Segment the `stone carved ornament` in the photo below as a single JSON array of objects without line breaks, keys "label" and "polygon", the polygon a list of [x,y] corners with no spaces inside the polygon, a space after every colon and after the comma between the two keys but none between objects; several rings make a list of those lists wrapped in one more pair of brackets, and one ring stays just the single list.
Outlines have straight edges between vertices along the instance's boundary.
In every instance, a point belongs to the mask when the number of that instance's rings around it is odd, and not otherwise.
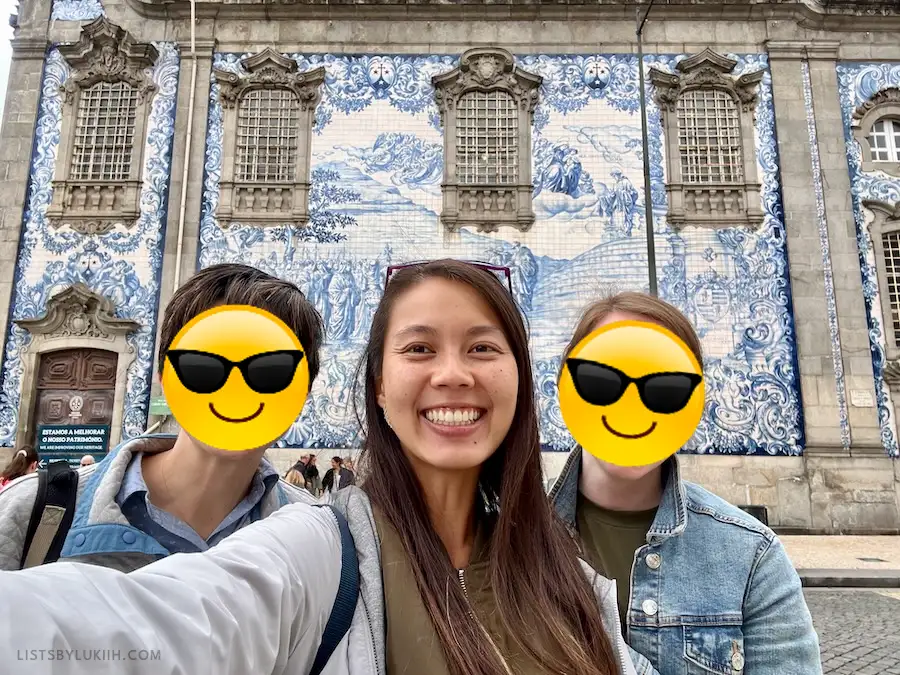
[{"label": "stone carved ornament", "polygon": [[288,89],[296,95],[304,112],[314,110],[321,99],[321,85],[326,77],[324,67],[305,72],[299,72],[297,62],[284,56],[269,47],[261,52],[245,58],[240,62],[248,74],[242,75],[214,68],[215,77],[220,87],[220,97],[224,108],[233,109],[248,90],[263,88],[275,88]]},{"label": "stone carved ornament", "polygon": [[655,100],[662,109],[671,112],[675,111],[679,97],[685,90],[700,88],[718,88],[729,92],[741,106],[744,112],[754,112],[758,98],[758,86],[764,75],[764,71],[760,70],[735,78],[729,75],[737,65],[737,61],[718,54],[707,48],[701,53],[682,60],[675,66],[679,74],[668,73],[654,68],[649,69],[649,78],[655,87]]},{"label": "stone carved ornament", "polygon": [[79,282],[52,296],[47,302],[47,313],[41,318],[14,321],[17,325],[35,335],[45,335],[55,338],[64,338],[69,337],[111,340],[119,335],[126,335],[140,328],[140,324],[132,320],[115,317],[115,306],[109,298],[96,293],[85,285]]},{"label": "stone carved ornament", "polygon": [[900,390],[900,360],[894,360],[892,361],[886,361],[883,370],[883,378],[893,392]]},{"label": "stone carved ornament", "polygon": [[150,43],[135,43],[124,29],[113,24],[104,17],[100,17],[83,28],[80,38],[77,43],[59,46],[59,51],[75,72],[61,88],[68,104],[73,103],[78,90],[88,88],[100,82],[112,83],[124,82],[137,89],[139,103],[147,100],[159,88],[144,71],[154,65],[158,58],[158,50]]},{"label": "stone carved ornament", "polygon": [[892,225],[896,223],[900,224],[900,201],[892,205],[883,201],[875,200],[862,200],[863,207],[877,214],[884,215],[884,224]]},{"label": "stone carved ornament", "polygon": [[519,108],[531,114],[538,102],[539,90],[543,78],[516,67],[511,53],[501,49],[471,49],[463,55],[458,68],[448,73],[434,76],[432,80],[435,90],[435,96],[443,123],[445,111],[453,109],[461,96],[471,90],[485,90],[501,89],[509,92],[515,99]]},{"label": "stone carved ornament", "polygon": [[51,224],[57,228],[67,225],[74,231],[86,236],[97,235],[103,235],[113,230],[117,224],[122,224],[130,228],[130,224],[123,223],[121,219],[95,220],[84,221],[78,220],[69,221],[64,219],[51,221]]},{"label": "stone carved ornament", "polygon": [[879,91],[868,100],[864,102],[854,111],[852,116],[855,121],[861,120],[873,109],[879,106],[887,104],[895,104],[900,105],[900,88],[892,87],[891,88],[883,89]]}]

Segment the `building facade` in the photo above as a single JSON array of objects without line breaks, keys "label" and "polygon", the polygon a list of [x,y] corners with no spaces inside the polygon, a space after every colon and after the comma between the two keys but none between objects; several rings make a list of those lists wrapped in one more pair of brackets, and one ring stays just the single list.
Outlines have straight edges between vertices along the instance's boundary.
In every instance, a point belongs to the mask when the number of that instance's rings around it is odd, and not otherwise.
[{"label": "building facade", "polygon": [[[246,262],[298,283],[326,320],[328,339],[322,368],[303,413],[272,455],[286,467],[303,447],[331,456],[359,445],[349,408],[349,384],[390,264],[446,256],[482,260],[511,268],[513,291],[530,324],[547,476],[555,475],[572,443],[559,411],[555,381],[562,350],[584,303],[609,291],[648,288],[648,265],[635,4],[622,2],[339,1],[23,0],[19,9],[0,148],[1,296],[7,302],[0,388],[0,447],[33,442],[42,425],[103,428],[108,446],[173,421],[151,413],[150,399],[159,396],[155,352],[161,311],[177,285],[199,268],[222,262]],[[766,506],[773,527],[823,532],[900,532],[900,471],[897,409],[900,399],[900,25],[897,2],[672,0],[653,8],[643,33],[652,211],[659,294],[688,314],[704,341],[707,414],[683,455],[687,475],[736,504]]]}]

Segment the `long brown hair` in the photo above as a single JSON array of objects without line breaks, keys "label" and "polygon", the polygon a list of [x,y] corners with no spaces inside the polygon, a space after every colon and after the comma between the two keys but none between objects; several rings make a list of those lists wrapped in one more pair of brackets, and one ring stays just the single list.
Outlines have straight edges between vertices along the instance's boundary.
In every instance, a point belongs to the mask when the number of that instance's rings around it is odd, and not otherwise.
[{"label": "long brown hair", "polygon": [[366,436],[359,462],[367,478],[361,487],[398,531],[452,675],[506,675],[506,670],[480,628],[470,617],[471,609],[458,582],[455,568],[429,517],[423,491],[397,437],[386,422],[376,396],[376,379],[381,375],[386,330],[395,301],[425,279],[436,278],[461,283],[477,291],[496,314],[516,360],[518,373],[518,400],[513,422],[503,442],[481,467],[476,514],[496,513],[489,549],[490,582],[504,626],[522,650],[538,662],[547,673],[571,675],[608,675],[616,671],[615,661],[590,584],[582,571],[574,544],[550,508],[542,487],[539,437],[526,328],[514,300],[494,274],[474,265],[452,260],[441,260],[399,270],[392,276],[374,316],[366,351],[357,373],[364,380],[364,428]]},{"label": "long brown hair", "polygon": [[703,363],[701,342],[689,319],[680,311],[670,304],[654,296],[638,292],[629,291],[616,294],[589,303],[584,309],[571,339],[564,352],[562,360],[563,367],[569,355],[581,341],[593,332],[601,321],[614,312],[632,314],[648,318],[669,330],[682,340],[692,352],[702,369]]},{"label": "long brown hair", "polygon": [[18,449],[13,457],[6,466],[0,473],[0,480],[6,480],[11,481],[24,475],[28,472],[29,467],[34,463],[39,461],[39,457],[37,452],[32,446],[28,445]]}]

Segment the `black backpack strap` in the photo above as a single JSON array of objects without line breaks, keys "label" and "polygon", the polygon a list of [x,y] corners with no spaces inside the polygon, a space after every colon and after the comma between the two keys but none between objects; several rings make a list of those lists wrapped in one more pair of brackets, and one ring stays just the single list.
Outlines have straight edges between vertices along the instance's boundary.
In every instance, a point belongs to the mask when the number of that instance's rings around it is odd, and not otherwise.
[{"label": "black backpack strap", "polygon": [[78,473],[64,461],[50,463],[47,468],[38,470],[38,485],[37,494],[26,534],[20,566],[23,569],[58,560],[65,540],[74,517],[78,480]]},{"label": "black backpack strap", "polygon": [[345,517],[330,504],[321,504],[316,506],[330,509],[337,519],[340,531],[342,555],[340,583],[330,617],[325,627],[321,643],[317,652],[309,675],[320,675],[338,645],[349,630],[358,600],[359,590],[359,571],[357,554],[355,544]]}]

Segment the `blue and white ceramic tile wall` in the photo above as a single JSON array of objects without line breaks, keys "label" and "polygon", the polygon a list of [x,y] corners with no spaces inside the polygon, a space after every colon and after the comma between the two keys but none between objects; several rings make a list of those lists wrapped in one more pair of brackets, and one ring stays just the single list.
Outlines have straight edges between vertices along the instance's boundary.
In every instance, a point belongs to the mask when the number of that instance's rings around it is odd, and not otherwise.
[{"label": "blue and white ceramic tile wall", "polygon": [[[175,43],[154,43],[159,52],[158,63],[149,71],[158,89],[152,100],[145,150],[139,222],[130,230],[119,227],[106,234],[86,236],[66,228],[57,230],[46,225],[45,214],[50,203],[63,111],[60,88],[70,75],[69,67],[56,49],[50,52],[45,66],[19,253],[15,274],[11,319],[37,318],[44,314],[47,298],[78,281],[115,301],[118,316],[138,321],[142,327],[128,338],[137,355],[128,373],[122,438],[138,436],[146,426],[150,390],[167,201],[179,65],[179,55]],[[6,335],[0,395],[0,446],[9,446],[15,439],[19,410],[22,369],[21,353],[29,341],[28,333],[11,322]]]},{"label": "blue and white ceramic tile wall", "polygon": [[888,454],[895,457],[900,456],[896,430],[896,423],[890,391],[883,378],[885,359],[885,342],[880,294],[884,289],[878,288],[873,246],[868,232],[862,201],[867,200],[878,200],[893,204],[900,201],[900,180],[881,172],[863,172],[861,166],[861,153],[859,145],[853,137],[851,129],[853,111],[881,89],[900,86],[900,63],[869,63],[847,62],[838,64],[837,71],[855,220],[866,309],[869,325],[869,336],[874,369],[878,416],[881,426],[881,438]]},{"label": "blue and white ceramic tile wall", "polygon": [[[533,133],[536,224],[528,234],[506,229],[497,234],[444,233],[439,221],[443,164],[442,135],[430,77],[455,67],[458,56],[357,56],[293,54],[302,71],[324,65],[328,73],[312,139],[312,225],[302,229],[233,226],[222,231],[215,219],[222,154],[222,111],[214,81],[211,89],[198,266],[243,260],[298,283],[324,315],[329,333],[321,372],[301,418],[279,443],[289,447],[345,448],[358,442],[348,406],[353,372],[384,284],[385,268],[391,263],[442,256],[474,258],[510,265],[517,299],[527,314],[531,330],[540,403],[542,441],[547,450],[567,450],[572,442],[560,415],[555,382],[561,353],[583,303],[607,290],[646,289],[646,255],[637,59],[629,55],[541,55],[519,58],[519,65],[544,77]],[[707,358],[707,415],[688,451],[742,454],[797,455],[804,443],[770,78],[767,72],[761,87],[756,126],[757,157],[763,184],[764,225],[755,233],[744,229],[671,231],[665,224],[665,183],[660,113],[652,103],[649,113],[653,201],[661,295],[684,310],[701,333]],[[739,72],[769,68],[765,55],[735,55]],[[239,71],[242,54],[216,54],[215,67]],[[646,64],[670,70],[684,55],[647,57]]]},{"label": "blue and white ceramic tile wall", "polygon": [[[312,144],[311,225],[302,229],[233,226],[222,231],[215,219],[222,154],[222,111],[216,85],[211,82],[198,266],[227,261],[246,261],[299,283],[326,318],[329,337],[321,371],[303,415],[280,443],[292,447],[347,448],[358,440],[348,409],[353,371],[383,286],[386,266],[394,262],[440,256],[476,258],[510,265],[518,301],[527,314],[532,333],[543,442],[547,450],[566,450],[572,443],[559,412],[555,382],[560,353],[583,303],[605,291],[646,288],[646,247],[636,58],[629,55],[540,55],[521,58],[518,65],[544,76],[533,136],[536,223],[529,233],[444,233],[439,221],[443,164],[442,135],[430,78],[456,66],[458,56],[377,56],[293,55],[302,70],[324,65],[328,73]],[[688,313],[703,337],[708,379],[707,417],[689,447],[692,452],[787,455],[800,454],[804,441],[797,373],[770,80],[767,74],[762,85],[755,132],[766,222],[755,234],[744,229],[671,231],[665,224],[665,183],[660,113],[652,103],[649,112],[652,181],[660,293]],[[171,148],[178,61],[175,45],[157,44],[162,56],[153,74],[161,89],[154,99],[146,151],[141,221],[136,229],[89,237],[45,227],[61,119],[59,87],[69,73],[58,52],[52,52],[46,67],[14,298],[13,319],[39,316],[49,295],[78,280],[115,299],[121,315],[140,321],[144,327],[133,339],[138,357],[129,374],[123,437],[133,437],[145,427],[151,376]],[[9,443],[15,436],[21,381],[20,353],[29,336],[12,324],[7,337],[0,402],[0,442]],[[768,69],[765,55],[733,55],[740,71]],[[216,54],[215,67],[236,70],[244,54]],[[648,57],[646,64],[671,70],[682,55]]]}]

